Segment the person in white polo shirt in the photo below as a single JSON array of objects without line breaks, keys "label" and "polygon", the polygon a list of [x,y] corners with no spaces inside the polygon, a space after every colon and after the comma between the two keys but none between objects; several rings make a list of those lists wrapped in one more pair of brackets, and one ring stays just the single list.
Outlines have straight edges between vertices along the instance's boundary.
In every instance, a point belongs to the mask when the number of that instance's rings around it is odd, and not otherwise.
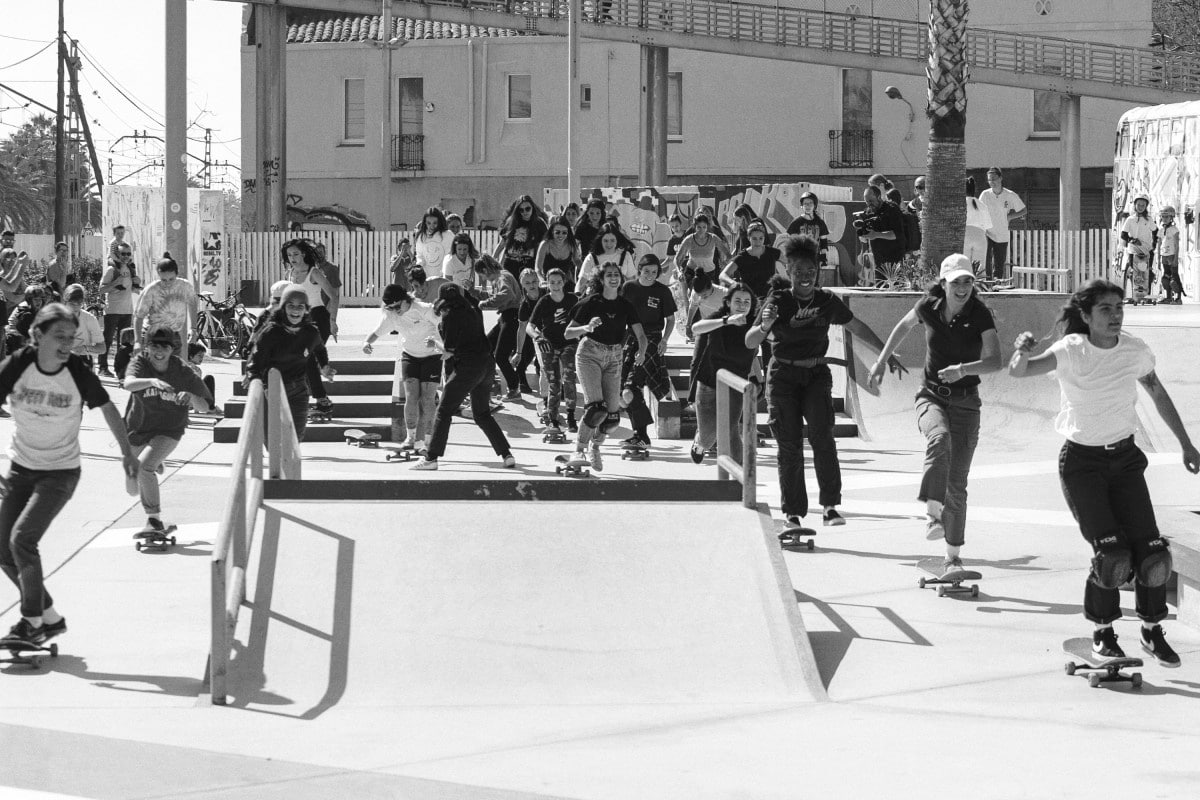
[{"label": "person in white polo shirt", "polygon": [[987,172],[989,189],[983,191],[979,197],[980,202],[986,207],[992,226],[987,232],[987,245],[985,275],[987,279],[1003,279],[1007,277],[1007,259],[1010,236],[1010,224],[1026,216],[1027,208],[1016,193],[1003,187],[1003,174],[999,167],[992,166]]}]

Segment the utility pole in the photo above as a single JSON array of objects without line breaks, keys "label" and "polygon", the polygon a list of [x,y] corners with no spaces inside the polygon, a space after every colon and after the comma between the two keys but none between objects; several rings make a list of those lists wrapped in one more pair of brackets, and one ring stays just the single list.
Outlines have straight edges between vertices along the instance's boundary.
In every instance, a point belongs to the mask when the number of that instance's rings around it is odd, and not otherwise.
[{"label": "utility pole", "polygon": [[186,154],[187,118],[187,0],[166,0],[165,31],[165,149],[164,158],[165,248],[180,266],[180,278],[189,277],[187,217],[188,213]]},{"label": "utility pole", "polygon": [[579,25],[582,8],[581,0],[570,0],[568,8],[568,68],[567,72],[568,92],[567,125],[568,129],[567,146],[567,202],[580,202],[581,180],[579,170],[579,144],[578,137],[580,93],[581,93],[579,68],[580,54]]},{"label": "utility pole", "polygon": [[211,171],[212,161],[211,157],[212,143],[212,132],[211,128],[205,128],[205,145],[202,176],[202,182],[203,188],[207,189],[211,188]]},{"label": "utility pole", "polygon": [[65,67],[66,55],[64,42],[65,32],[64,0],[58,0],[58,38],[57,103],[55,133],[55,173],[54,242],[60,241],[64,238],[66,218],[66,182],[65,133],[64,129],[65,115]]}]

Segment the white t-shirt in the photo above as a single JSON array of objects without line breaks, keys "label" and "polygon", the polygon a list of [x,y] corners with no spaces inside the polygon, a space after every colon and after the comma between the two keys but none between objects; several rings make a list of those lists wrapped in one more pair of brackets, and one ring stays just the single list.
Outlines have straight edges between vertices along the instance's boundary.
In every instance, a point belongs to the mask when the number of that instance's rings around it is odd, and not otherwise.
[{"label": "white t-shirt", "polygon": [[594,275],[599,268],[611,263],[619,265],[624,281],[632,280],[637,278],[637,269],[629,252],[624,250],[619,250],[615,253],[597,256],[592,253],[588,254],[581,267],[576,285],[581,293],[585,291]]},{"label": "white t-shirt", "polygon": [[1159,255],[1164,257],[1177,255],[1180,236],[1180,231],[1172,222],[1170,225],[1163,228],[1160,239],[1159,250]]},{"label": "white t-shirt", "polygon": [[1148,216],[1142,217],[1135,215],[1130,215],[1124,222],[1122,226],[1122,233],[1128,234],[1130,240],[1135,239],[1140,240],[1140,246],[1134,244],[1130,241],[1125,246],[1125,253],[1140,258],[1147,258],[1151,251],[1154,231],[1157,229],[1153,222]]},{"label": "white t-shirt", "polygon": [[77,314],[77,325],[74,344],[71,352],[81,355],[90,355],[85,348],[103,344],[104,340],[101,326],[95,316],[86,310],[82,309]]},{"label": "white t-shirt", "polygon": [[442,277],[456,284],[461,285],[473,283],[473,272],[474,260],[469,255],[466,262],[461,261],[453,254],[447,254],[442,262],[441,273]]},{"label": "white t-shirt", "polygon": [[714,285],[713,290],[707,297],[702,297],[694,291],[690,293],[690,306],[699,309],[699,319],[707,319],[721,309],[727,292],[726,286]]},{"label": "white t-shirt", "polygon": [[414,253],[417,264],[424,269],[428,277],[436,276],[442,266],[446,255],[450,253],[454,235],[447,230],[440,233],[431,235],[423,233],[419,233],[413,237],[414,247]]},{"label": "white t-shirt", "polygon": [[84,406],[95,408],[109,402],[109,397],[96,375],[89,370],[77,356],[71,356],[69,362],[54,373],[44,373],[37,364],[35,347],[20,349],[4,361],[0,373],[0,402],[7,402],[15,424],[8,455],[13,463],[32,470],[63,470],[79,468],[81,460],[79,434]]},{"label": "white t-shirt", "polygon": [[983,203],[987,210],[991,221],[991,227],[987,229],[987,238],[999,243],[1007,243],[1009,239],[1008,211],[1022,211],[1026,207],[1016,193],[1009,189],[1003,187],[998,194],[989,188],[982,193],[978,199]]},{"label": "white t-shirt", "polygon": [[426,343],[427,337],[432,337],[440,344],[441,338],[438,332],[438,317],[431,304],[414,299],[410,308],[403,315],[384,308],[383,318],[375,331],[376,338],[382,338],[394,330],[398,332],[401,353],[407,353],[410,357],[423,358],[438,354],[439,350],[429,347]]},{"label": "white t-shirt", "polygon": [[150,331],[157,327],[166,327],[178,332],[186,338],[189,308],[194,309],[196,304],[195,292],[189,280],[177,277],[169,280],[160,279],[153,282],[145,289],[138,299],[135,316],[146,318],[146,329]]},{"label": "white t-shirt", "polygon": [[1055,420],[1055,430],[1073,443],[1095,446],[1114,443],[1134,434],[1137,426],[1137,381],[1154,370],[1155,360],[1152,352],[1140,338],[1121,332],[1117,345],[1110,349],[1096,348],[1084,334],[1071,334],[1054,343],[1047,352],[1054,352],[1057,362],[1056,373],[1060,386],[1061,409]]}]

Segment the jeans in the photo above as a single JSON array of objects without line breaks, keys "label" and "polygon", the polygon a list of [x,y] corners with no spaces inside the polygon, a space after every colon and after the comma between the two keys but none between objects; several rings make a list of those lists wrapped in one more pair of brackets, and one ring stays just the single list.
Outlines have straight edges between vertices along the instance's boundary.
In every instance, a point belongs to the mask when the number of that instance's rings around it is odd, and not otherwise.
[{"label": "jeans", "polygon": [[115,338],[119,335],[121,330],[132,326],[132,314],[125,314],[105,313],[103,320],[103,337],[106,348],[99,358],[100,370],[108,370],[108,353]]},{"label": "jeans", "polygon": [[80,479],[80,468],[47,471],[31,470],[14,463],[8,475],[9,490],[0,503],[0,534],[5,542],[0,547],[0,568],[20,590],[20,613],[25,617],[40,617],[45,609],[53,605],[53,600],[45,588],[38,544],[53,520],[71,498]]},{"label": "jeans", "polygon": [[[309,387],[309,392],[314,399],[324,399],[328,397],[321,374],[320,367],[315,357],[311,356],[306,365],[306,374]],[[318,329],[323,344],[327,342],[331,335],[331,318],[327,308],[323,306],[318,306],[310,309],[310,317]]]},{"label": "jeans", "polygon": [[158,516],[161,512],[160,492],[157,472],[160,466],[179,444],[181,440],[159,435],[152,438],[148,443],[134,447],[134,453],[139,461],[138,483],[140,499],[144,512]]},{"label": "jeans", "polygon": [[[300,380],[293,383],[285,384],[284,389],[298,442],[303,442],[308,420],[309,400],[308,385],[306,380]],[[269,423],[273,416],[270,410],[269,403],[264,402],[263,410],[264,436],[268,436]]]},{"label": "jeans", "polygon": [[[697,380],[695,388],[696,394],[695,402],[697,418],[697,431],[694,441],[694,447],[704,451],[711,449],[717,441],[717,389]],[[731,429],[730,445],[734,458],[740,462],[742,452],[741,417],[743,397],[740,392],[730,391],[729,418]]]},{"label": "jeans", "polygon": [[967,506],[967,485],[969,472],[979,437],[982,400],[977,392],[960,396],[943,397],[924,387],[915,396],[918,428],[927,440],[923,474],[918,499],[922,501],[934,500],[943,503],[941,521],[945,530],[945,540],[949,545],[960,546],[964,544]]},{"label": "jeans", "polygon": [[1009,242],[996,242],[988,237],[985,264],[985,273],[987,278],[1003,279],[1007,277],[1006,262]]},{"label": "jeans", "polygon": [[500,312],[497,323],[488,334],[488,340],[493,349],[493,355],[496,363],[500,369],[505,381],[507,390],[512,391],[519,389],[520,379],[516,368],[511,365],[510,361],[511,355],[515,352],[516,334],[519,325],[517,308]]},{"label": "jeans", "polygon": [[576,408],[576,357],[577,343],[573,341],[559,349],[542,340],[539,344],[539,354],[543,373],[548,384],[547,403],[547,411],[551,419],[558,420],[560,403],[566,406],[567,413],[573,416]]},{"label": "jeans", "polygon": [[597,444],[604,442],[605,434],[588,423],[588,405],[602,402],[609,415],[619,413],[621,373],[623,350],[622,344],[610,345],[599,344],[588,337],[581,341],[576,352],[576,370],[583,395],[583,410],[579,425],[577,448],[583,448],[594,438]]},{"label": "jeans", "polygon": [[828,366],[800,367],[784,364],[773,358],[768,371],[769,409],[770,426],[778,448],[778,471],[781,493],[781,510],[784,515],[806,516],[809,504],[804,472],[805,463],[803,449],[804,426],[806,422],[819,491],[819,501],[822,506],[835,506],[841,503],[841,474],[833,431],[832,376]]},{"label": "jeans", "polygon": [[[1146,543],[1158,537],[1159,533],[1144,473],[1148,462],[1144,453],[1131,442],[1115,450],[1077,445],[1068,441],[1060,450],[1059,473],[1064,496],[1084,538],[1095,548],[1095,541],[1116,534],[1132,552],[1135,569],[1146,553]],[[1093,572],[1086,580],[1084,594],[1084,616],[1094,623],[1107,624],[1121,617],[1119,590],[1102,588],[1095,583]],[[1138,617],[1147,622],[1157,622],[1167,617],[1166,586],[1147,587],[1135,580],[1135,609]]]},{"label": "jeans", "polygon": [[441,400],[437,408],[432,436],[428,444],[427,457],[432,460],[439,458],[444,454],[453,417],[465,398],[470,397],[473,421],[483,431],[497,455],[506,456],[511,452],[508,441],[492,414],[490,403],[490,389],[496,364],[489,353],[471,355],[463,358],[451,358],[446,363],[452,371],[444,387]]}]

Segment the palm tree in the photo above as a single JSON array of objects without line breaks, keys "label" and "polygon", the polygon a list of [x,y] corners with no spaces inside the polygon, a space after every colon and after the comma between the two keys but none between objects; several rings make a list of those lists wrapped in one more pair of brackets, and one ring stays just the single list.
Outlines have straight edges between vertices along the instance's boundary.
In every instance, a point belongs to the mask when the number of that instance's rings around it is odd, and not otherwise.
[{"label": "palm tree", "polygon": [[932,0],[928,31],[930,50],[926,69],[928,84],[928,115],[931,125],[927,156],[927,196],[921,223],[922,231],[921,261],[927,268],[936,269],[945,255],[963,250],[966,212],[963,191],[966,169],[965,133],[967,100],[966,93],[967,72],[966,49],[968,7],[967,0]]}]

